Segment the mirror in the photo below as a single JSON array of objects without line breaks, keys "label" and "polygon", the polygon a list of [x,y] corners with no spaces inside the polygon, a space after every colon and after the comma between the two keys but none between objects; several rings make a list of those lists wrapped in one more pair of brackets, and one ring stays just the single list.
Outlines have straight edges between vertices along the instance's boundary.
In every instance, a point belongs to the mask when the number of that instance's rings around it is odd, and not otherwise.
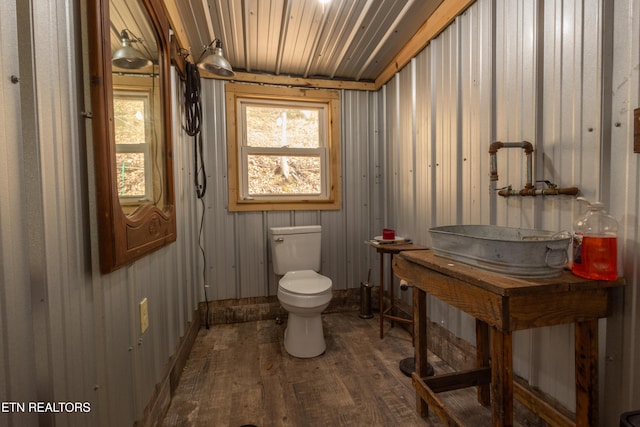
[{"label": "mirror", "polygon": [[176,229],[172,165],[169,25],[160,0],[90,0],[88,6],[88,27],[95,29],[89,32],[89,52],[93,134],[101,273],[106,274],[126,265],[176,240]]}]

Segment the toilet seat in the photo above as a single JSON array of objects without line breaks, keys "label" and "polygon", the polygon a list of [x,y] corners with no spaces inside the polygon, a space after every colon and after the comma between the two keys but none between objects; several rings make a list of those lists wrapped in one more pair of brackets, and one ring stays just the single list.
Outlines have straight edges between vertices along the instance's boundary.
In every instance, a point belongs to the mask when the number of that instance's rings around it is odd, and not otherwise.
[{"label": "toilet seat", "polygon": [[279,282],[279,289],[292,295],[308,296],[321,295],[330,292],[332,287],[332,282],[329,278],[319,274],[312,270],[303,270],[299,271],[291,271],[286,273]]}]

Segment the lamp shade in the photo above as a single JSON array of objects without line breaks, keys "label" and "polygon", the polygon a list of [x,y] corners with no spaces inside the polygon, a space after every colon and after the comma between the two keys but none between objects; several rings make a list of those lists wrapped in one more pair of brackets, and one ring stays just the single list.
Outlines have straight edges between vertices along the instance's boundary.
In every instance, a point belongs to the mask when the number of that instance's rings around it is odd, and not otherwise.
[{"label": "lamp shade", "polygon": [[198,67],[214,74],[224,77],[231,77],[235,76],[229,61],[224,57],[222,49],[222,44],[220,40],[216,40],[216,44],[212,54],[205,57],[198,63]]},{"label": "lamp shade", "polygon": [[121,47],[114,52],[112,58],[112,64],[120,68],[127,69],[139,69],[148,66],[152,64],[151,60],[145,57],[143,53],[132,47],[130,38],[126,30],[122,30],[120,35],[121,43]]}]

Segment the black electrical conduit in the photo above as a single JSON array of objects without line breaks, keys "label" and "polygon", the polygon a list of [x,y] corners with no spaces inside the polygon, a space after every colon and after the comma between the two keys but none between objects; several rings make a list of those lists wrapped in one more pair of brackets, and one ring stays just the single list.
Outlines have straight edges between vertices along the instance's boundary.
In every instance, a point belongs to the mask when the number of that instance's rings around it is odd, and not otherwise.
[{"label": "black electrical conduit", "polygon": [[203,286],[206,306],[205,327],[209,330],[209,302],[207,294],[206,273],[207,268],[206,257],[202,242],[205,209],[204,196],[206,192],[207,183],[203,151],[203,144],[201,132],[202,112],[201,108],[200,95],[201,83],[199,71],[196,65],[186,61],[185,105],[185,124],[183,127],[186,133],[194,138],[194,184],[197,197],[202,202],[202,211],[199,232],[198,244],[203,257]]}]

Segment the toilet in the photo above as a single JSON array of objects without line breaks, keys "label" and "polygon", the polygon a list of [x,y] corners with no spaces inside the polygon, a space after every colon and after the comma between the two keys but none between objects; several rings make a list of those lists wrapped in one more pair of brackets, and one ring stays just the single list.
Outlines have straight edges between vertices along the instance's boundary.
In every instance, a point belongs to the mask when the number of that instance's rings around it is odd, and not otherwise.
[{"label": "toilet", "polygon": [[321,225],[312,226],[284,227],[270,227],[269,234],[274,272],[280,277],[277,295],[280,305],[289,312],[284,338],[285,349],[290,355],[300,358],[311,358],[322,354],[326,349],[321,316],[321,312],[328,306],[332,297],[332,280],[319,274],[321,262]]}]

